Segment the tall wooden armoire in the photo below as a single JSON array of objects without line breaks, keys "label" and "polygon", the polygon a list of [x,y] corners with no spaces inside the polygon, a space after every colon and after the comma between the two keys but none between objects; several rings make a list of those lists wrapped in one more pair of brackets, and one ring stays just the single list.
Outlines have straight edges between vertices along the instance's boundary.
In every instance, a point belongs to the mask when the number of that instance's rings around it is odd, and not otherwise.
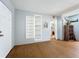
[{"label": "tall wooden armoire", "polygon": [[76,40],[74,32],[74,29],[73,25],[64,25],[64,39],[65,41],[72,40]]}]

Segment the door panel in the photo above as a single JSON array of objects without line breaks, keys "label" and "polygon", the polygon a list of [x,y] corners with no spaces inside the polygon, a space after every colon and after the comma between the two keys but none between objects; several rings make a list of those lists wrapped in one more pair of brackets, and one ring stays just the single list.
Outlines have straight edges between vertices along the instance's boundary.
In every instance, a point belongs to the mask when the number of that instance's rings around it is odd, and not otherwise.
[{"label": "door panel", "polygon": [[0,57],[5,57],[7,55],[11,48],[12,41],[10,40],[12,40],[11,31],[12,25],[11,20],[12,22],[11,17],[11,13],[7,7],[0,1],[0,31],[1,31],[0,35],[4,35],[2,36],[0,36]]}]

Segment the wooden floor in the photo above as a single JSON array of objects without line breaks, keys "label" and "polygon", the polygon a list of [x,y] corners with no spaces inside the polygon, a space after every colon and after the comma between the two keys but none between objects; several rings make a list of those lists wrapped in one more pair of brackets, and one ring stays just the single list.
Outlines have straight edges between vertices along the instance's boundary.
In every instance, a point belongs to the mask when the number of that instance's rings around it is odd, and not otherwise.
[{"label": "wooden floor", "polygon": [[75,57],[73,58],[79,57],[79,42],[75,41],[62,41],[52,40],[48,42],[46,42],[38,43],[26,45],[15,46],[12,50],[8,55],[7,58],[70,58]]}]

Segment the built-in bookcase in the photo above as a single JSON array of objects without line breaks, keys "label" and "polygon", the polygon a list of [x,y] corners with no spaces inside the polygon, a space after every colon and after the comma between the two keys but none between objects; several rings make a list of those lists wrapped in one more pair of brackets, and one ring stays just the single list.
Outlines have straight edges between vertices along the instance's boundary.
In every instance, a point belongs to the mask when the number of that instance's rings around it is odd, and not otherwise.
[{"label": "built-in bookcase", "polygon": [[26,39],[35,39],[35,41],[38,41],[42,39],[42,16],[38,15],[34,15],[36,16],[26,16]]},{"label": "built-in bookcase", "polygon": [[34,37],[34,17],[32,16],[26,16],[26,39],[33,39]]},{"label": "built-in bookcase", "polygon": [[34,32],[35,36],[34,34],[35,38],[35,41],[39,41],[42,40],[42,16],[37,15],[33,17],[36,18],[34,20],[35,24],[34,22],[35,26],[34,25],[35,30],[34,28],[35,34]]}]

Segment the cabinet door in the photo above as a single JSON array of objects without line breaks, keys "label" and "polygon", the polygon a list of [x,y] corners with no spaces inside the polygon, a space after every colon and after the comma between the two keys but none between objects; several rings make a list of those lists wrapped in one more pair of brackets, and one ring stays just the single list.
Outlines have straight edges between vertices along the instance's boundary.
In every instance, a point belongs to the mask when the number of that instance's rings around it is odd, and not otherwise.
[{"label": "cabinet door", "polygon": [[42,16],[36,15],[35,18],[35,24],[34,22],[35,26],[35,41],[41,41],[42,39]]}]

